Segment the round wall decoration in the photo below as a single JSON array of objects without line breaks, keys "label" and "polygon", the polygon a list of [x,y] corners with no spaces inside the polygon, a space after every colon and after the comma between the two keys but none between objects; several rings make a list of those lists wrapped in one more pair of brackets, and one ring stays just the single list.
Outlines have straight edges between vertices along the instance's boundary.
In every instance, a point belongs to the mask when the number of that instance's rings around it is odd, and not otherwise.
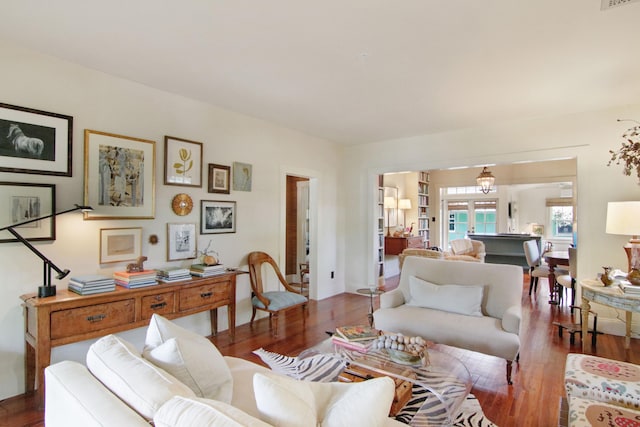
[{"label": "round wall decoration", "polygon": [[193,202],[190,196],[184,193],[180,193],[175,196],[172,201],[172,208],[175,214],[181,216],[188,215],[192,210],[193,206]]}]

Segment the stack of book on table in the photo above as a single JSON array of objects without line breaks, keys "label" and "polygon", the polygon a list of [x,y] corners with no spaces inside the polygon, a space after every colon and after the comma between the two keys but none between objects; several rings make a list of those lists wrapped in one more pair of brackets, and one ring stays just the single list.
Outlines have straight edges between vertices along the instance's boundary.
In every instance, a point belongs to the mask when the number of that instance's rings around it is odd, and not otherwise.
[{"label": "stack of book on table", "polygon": [[619,285],[623,292],[627,294],[640,296],[640,286],[632,285],[629,281],[625,280],[621,280]]},{"label": "stack of book on table", "polygon": [[103,275],[83,275],[81,276],[75,276],[70,278],[68,285],[69,290],[82,295],[86,295],[106,292],[115,291],[115,284],[114,279]]},{"label": "stack of book on table", "polygon": [[366,353],[377,338],[379,334],[379,330],[367,325],[355,325],[351,326],[345,326],[337,327],[335,333],[332,337],[332,341],[334,345],[340,346],[348,349]]},{"label": "stack of book on table", "polygon": [[156,270],[157,276],[158,281],[165,283],[172,283],[191,279],[190,269],[182,267],[167,267],[165,268]]},{"label": "stack of book on table", "polygon": [[135,272],[119,271],[113,273],[113,277],[117,285],[128,288],[136,288],[148,286],[157,285],[156,272],[155,270],[144,270],[140,272]]},{"label": "stack of book on table", "polygon": [[190,268],[190,273],[195,276],[202,277],[206,277],[213,276],[225,273],[226,270],[223,264],[208,265],[204,264],[193,264]]}]

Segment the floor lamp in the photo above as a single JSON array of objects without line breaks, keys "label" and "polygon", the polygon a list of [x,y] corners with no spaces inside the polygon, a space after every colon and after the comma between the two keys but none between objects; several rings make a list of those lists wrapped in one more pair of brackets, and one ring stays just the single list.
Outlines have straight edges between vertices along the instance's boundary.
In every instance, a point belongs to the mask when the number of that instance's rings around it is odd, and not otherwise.
[{"label": "floor lamp", "polygon": [[407,231],[406,218],[406,210],[408,210],[412,208],[411,201],[410,199],[399,199],[398,205],[398,209],[402,210],[403,212],[403,226],[405,231]]},{"label": "floor lamp", "polygon": [[27,247],[43,261],[43,285],[38,287],[38,297],[47,297],[56,295],[56,286],[51,284],[51,270],[54,270],[59,274],[55,277],[59,280],[67,276],[71,271],[67,269],[62,270],[58,267],[43,254],[39,251],[29,242],[17,232],[14,228],[20,226],[74,211],[81,210],[84,212],[93,210],[88,206],[75,205],[75,207],[64,211],[36,218],[30,219],[25,221],[1,228],[0,231],[6,230]]}]

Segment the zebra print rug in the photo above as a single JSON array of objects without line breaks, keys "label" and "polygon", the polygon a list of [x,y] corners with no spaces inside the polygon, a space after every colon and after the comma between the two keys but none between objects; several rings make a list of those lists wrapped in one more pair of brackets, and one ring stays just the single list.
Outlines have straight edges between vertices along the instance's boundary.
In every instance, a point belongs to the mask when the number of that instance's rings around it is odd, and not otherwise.
[{"label": "zebra print rug", "polygon": [[[274,371],[300,380],[319,381],[335,381],[346,365],[346,361],[324,354],[319,354],[303,358],[287,356],[265,350],[261,348],[252,352],[258,356]],[[446,408],[436,396],[419,385],[413,385],[413,397],[396,416],[396,420],[413,426],[424,427],[436,425],[441,425],[446,416]],[[458,413],[452,425],[456,427],[496,427],[496,425],[486,418],[478,401],[472,394],[468,394],[458,410]],[[430,378],[431,381],[445,381],[446,377]]]}]

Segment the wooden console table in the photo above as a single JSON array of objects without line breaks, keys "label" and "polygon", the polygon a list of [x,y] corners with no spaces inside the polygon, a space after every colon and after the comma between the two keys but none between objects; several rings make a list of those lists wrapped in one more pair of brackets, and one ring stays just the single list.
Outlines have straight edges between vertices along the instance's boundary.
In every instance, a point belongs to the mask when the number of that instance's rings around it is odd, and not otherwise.
[{"label": "wooden console table", "polygon": [[385,254],[390,255],[399,255],[404,249],[411,248],[419,248],[424,249],[424,241],[423,236],[395,237],[388,236],[385,239]]},{"label": "wooden console table", "polygon": [[146,326],[154,312],[170,319],[181,317],[205,311],[210,311],[212,336],[217,335],[217,308],[227,306],[228,312],[229,333],[232,341],[235,335],[236,275],[242,273],[234,271],[206,278],[194,278],[190,280],[171,284],[161,284],[134,289],[128,289],[117,286],[115,291],[91,295],[82,296],[67,290],[59,290],[55,296],[40,299],[34,294],[22,295],[25,319],[25,388],[28,393],[37,389],[39,401],[44,403],[44,370],[50,363],[51,348],[140,327]]}]

